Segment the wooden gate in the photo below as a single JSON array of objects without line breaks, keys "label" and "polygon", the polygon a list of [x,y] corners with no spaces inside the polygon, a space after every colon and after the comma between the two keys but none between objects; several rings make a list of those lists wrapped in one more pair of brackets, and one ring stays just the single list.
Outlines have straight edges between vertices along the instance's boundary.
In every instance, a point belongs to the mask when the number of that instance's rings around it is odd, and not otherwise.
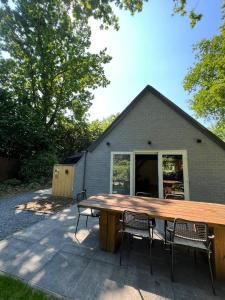
[{"label": "wooden gate", "polygon": [[72,198],[73,196],[73,189],[74,181],[75,169],[74,165],[69,165],[55,164],[53,170],[52,190],[52,194],[55,196],[59,196]]}]

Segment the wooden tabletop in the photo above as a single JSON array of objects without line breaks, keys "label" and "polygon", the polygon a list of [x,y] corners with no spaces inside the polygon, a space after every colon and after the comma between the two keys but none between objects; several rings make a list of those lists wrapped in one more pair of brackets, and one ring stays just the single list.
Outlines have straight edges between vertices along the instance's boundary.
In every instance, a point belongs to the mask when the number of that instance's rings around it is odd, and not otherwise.
[{"label": "wooden tabletop", "polygon": [[145,197],[133,196],[114,194],[109,195],[107,194],[101,194],[90,197],[86,200],[81,201],[79,205],[81,207],[85,207],[94,208],[100,210],[104,210],[118,212],[122,212],[121,213],[125,210],[129,210],[139,212],[144,212],[151,216],[162,219],[169,219],[180,218],[192,221],[209,223],[207,224],[212,225],[221,225],[225,226],[225,205],[219,204],[200,202],[184,200],[162,199]]}]

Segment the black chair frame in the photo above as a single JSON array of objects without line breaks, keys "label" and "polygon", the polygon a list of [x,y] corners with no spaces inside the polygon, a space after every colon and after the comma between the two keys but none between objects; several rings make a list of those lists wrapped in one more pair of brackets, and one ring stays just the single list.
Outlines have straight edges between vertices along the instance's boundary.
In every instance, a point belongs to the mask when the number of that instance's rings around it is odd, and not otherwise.
[{"label": "black chair frame", "polygon": [[[135,236],[140,237],[148,241],[149,259],[149,261],[150,271],[152,275],[152,258],[151,258],[153,235],[152,236],[152,231],[154,227],[152,224],[152,220],[149,216],[148,214],[142,213],[137,213],[132,211],[126,210],[125,210],[122,215],[121,234],[122,235],[121,240],[122,240],[120,250],[120,267],[122,264],[122,254],[124,242],[124,235],[127,234],[132,238]],[[142,235],[141,232],[146,232],[146,234]]]},{"label": "black chair frame", "polygon": [[79,205],[79,203],[83,200],[87,199],[87,196],[86,191],[81,191],[83,192],[78,193],[76,197],[76,200],[78,213],[77,224],[76,222],[75,236],[76,236],[79,223],[80,217],[81,216],[85,216],[86,218],[86,228],[88,223],[88,218],[91,217],[98,217],[99,219],[99,214],[95,212],[96,211],[90,208],[91,209],[89,209],[91,213],[85,213],[85,209],[83,212],[81,209]]},{"label": "black chair frame", "polygon": [[[169,228],[167,229],[169,233],[170,238],[169,242],[171,251],[171,280],[174,281],[174,245],[181,245],[180,243],[176,243],[175,239],[176,237],[190,241],[197,242],[201,242],[205,244],[205,249],[196,246],[196,247],[185,245],[186,247],[190,247],[194,249],[195,259],[196,263],[196,250],[200,250],[207,253],[208,262],[211,280],[212,289],[214,295],[216,295],[213,272],[212,270],[211,257],[212,252],[211,248],[212,244],[212,240],[214,239],[214,235],[209,232],[208,224],[200,222],[196,222],[180,219],[175,219],[173,224],[173,228]],[[196,230],[190,230],[190,227],[194,228]]]}]

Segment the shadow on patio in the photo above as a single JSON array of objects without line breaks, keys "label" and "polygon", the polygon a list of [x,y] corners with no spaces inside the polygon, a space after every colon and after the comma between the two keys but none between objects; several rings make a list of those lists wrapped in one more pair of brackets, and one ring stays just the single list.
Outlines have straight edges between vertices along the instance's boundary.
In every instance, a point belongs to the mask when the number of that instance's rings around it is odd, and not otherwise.
[{"label": "shadow on patio", "polygon": [[199,253],[197,265],[195,265],[192,253],[179,249],[176,255],[175,282],[170,281],[170,254],[161,241],[155,241],[153,249],[153,275],[150,275],[147,250],[143,241],[135,239],[131,251],[125,250],[123,256],[123,266],[119,267],[119,254],[104,252],[99,249],[98,224],[96,219],[91,219],[88,224],[88,229],[85,228],[85,217],[80,221],[77,239],[74,237],[76,208],[72,206],[46,220],[40,222],[22,231],[16,233],[4,240],[0,241],[0,270],[19,277],[33,285],[62,296],[74,299],[155,299],[225,299],[225,288],[218,281],[216,285],[218,297],[214,297],[212,293],[208,268],[206,258]]}]

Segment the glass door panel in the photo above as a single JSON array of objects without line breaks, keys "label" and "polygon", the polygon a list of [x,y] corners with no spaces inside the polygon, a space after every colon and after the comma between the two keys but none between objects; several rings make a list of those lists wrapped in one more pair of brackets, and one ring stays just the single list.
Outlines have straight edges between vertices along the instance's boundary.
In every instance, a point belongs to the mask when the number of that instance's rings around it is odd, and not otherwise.
[{"label": "glass door panel", "polygon": [[112,193],[115,193],[129,195],[131,194],[131,154],[116,154],[114,153],[112,157]]},{"label": "glass door panel", "polygon": [[173,154],[165,155],[163,153],[162,157],[163,189],[163,194],[164,198],[185,199],[184,182],[183,162],[183,158],[182,155]]}]

